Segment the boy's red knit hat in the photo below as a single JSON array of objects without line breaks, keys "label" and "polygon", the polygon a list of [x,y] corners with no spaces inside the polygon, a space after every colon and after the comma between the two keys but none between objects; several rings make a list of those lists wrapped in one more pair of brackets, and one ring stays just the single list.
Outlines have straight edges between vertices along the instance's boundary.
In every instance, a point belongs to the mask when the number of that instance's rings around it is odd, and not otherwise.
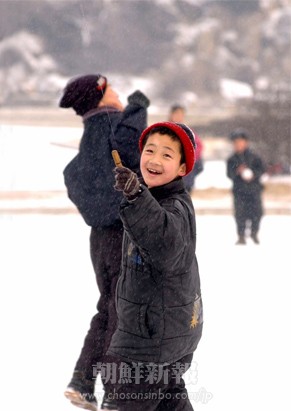
[{"label": "boy's red knit hat", "polygon": [[82,116],[92,109],[96,108],[103,97],[106,90],[107,82],[107,78],[99,74],[90,74],[71,79],[66,86],[62,97],[60,101],[59,106],[63,108],[72,108],[75,110],[76,114]]},{"label": "boy's red knit hat", "polygon": [[196,149],[195,135],[191,129],[187,126],[185,124],[172,122],[159,122],[152,125],[148,127],[143,131],[139,140],[139,147],[141,152],[143,148],[143,141],[150,131],[158,127],[164,127],[169,129],[175,133],[180,140],[184,151],[186,167],[186,175],[190,173],[194,167],[195,163],[195,147]]}]

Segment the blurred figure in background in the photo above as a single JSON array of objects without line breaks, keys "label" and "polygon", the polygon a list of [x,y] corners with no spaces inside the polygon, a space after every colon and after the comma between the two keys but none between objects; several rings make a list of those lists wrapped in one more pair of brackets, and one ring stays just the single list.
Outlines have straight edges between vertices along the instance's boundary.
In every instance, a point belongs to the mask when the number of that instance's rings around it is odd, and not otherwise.
[{"label": "blurred figure in background", "polygon": [[263,214],[262,199],[262,194],[263,186],[261,182],[261,178],[266,171],[262,159],[249,148],[249,138],[246,132],[242,129],[237,129],[230,134],[230,138],[233,144],[234,153],[227,159],[227,176],[232,180],[233,184],[234,212],[237,229],[238,239],[236,244],[246,244],[246,233],[247,223],[249,225],[251,236],[255,244],[259,244],[258,234],[261,220]]},{"label": "blurred figure in background", "polygon": [[[195,135],[196,148],[195,152],[196,158],[195,166],[191,173],[183,178],[187,191],[190,193],[193,189],[195,185],[195,180],[196,176],[202,172],[204,167],[203,166],[203,161],[202,157],[203,145],[201,140],[197,133],[192,129]],[[181,123],[185,123],[185,116],[186,110],[184,106],[177,104],[171,106],[168,120],[174,122]]]}]

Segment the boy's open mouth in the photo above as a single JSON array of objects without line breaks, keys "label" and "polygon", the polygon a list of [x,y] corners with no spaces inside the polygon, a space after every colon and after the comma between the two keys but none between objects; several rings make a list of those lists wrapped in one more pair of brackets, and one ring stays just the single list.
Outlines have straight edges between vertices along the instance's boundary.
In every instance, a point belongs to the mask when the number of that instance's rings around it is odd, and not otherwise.
[{"label": "boy's open mouth", "polygon": [[150,168],[147,169],[147,171],[151,174],[156,175],[163,174],[161,172]]}]

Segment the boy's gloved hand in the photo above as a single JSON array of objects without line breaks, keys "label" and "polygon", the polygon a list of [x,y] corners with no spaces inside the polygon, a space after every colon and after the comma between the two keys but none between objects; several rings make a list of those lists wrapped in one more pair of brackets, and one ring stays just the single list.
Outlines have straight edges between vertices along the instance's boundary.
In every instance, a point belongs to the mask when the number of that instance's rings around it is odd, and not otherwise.
[{"label": "boy's gloved hand", "polygon": [[125,196],[129,198],[133,198],[140,190],[140,184],[137,176],[136,173],[125,167],[116,167],[114,170],[115,174],[115,178],[116,184],[115,182],[114,188],[118,191],[122,191]]},{"label": "boy's gloved hand", "polygon": [[150,105],[150,101],[141,91],[137,90],[129,96],[128,97],[128,103],[130,104],[134,104],[139,105],[144,108],[146,108]]}]

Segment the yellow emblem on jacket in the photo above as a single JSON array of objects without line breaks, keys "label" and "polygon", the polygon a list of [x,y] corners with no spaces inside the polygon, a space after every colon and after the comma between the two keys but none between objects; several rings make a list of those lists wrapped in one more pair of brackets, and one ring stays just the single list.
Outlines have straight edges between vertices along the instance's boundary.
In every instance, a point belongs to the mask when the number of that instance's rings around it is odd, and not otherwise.
[{"label": "yellow emblem on jacket", "polygon": [[196,295],[196,298],[193,305],[193,310],[190,324],[190,328],[195,328],[198,324],[202,322],[202,311],[201,302],[201,298]]}]

